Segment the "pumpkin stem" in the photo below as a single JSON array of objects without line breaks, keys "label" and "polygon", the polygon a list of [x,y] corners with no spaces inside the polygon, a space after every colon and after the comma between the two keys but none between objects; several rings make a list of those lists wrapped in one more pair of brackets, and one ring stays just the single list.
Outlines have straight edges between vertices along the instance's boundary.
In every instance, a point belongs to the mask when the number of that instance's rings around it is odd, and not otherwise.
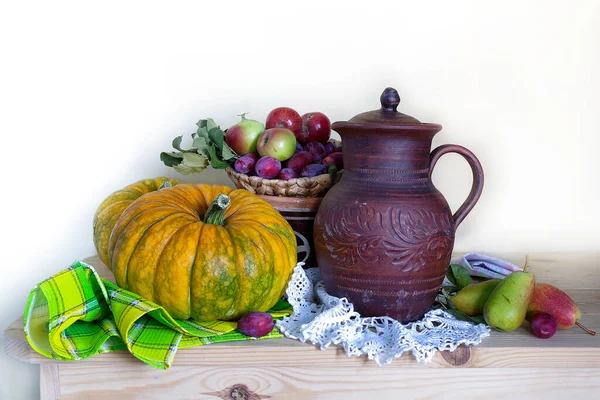
[{"label": "pumpkin stem", "polygon": [[208,223],[218,225],[223,225],[224,219],[224,214],[226,209],[231,203],[230,197],[224,194],[219,194],[215,199],[210,205],[208,209],[204,218],[204,223]]},{"label": "pumpkin stem", "polygon": [[168,181],[163,181],[160,186],[159,186],[157,190],[159,190],[163,189],[167,187],[172,187],[173,185]]}]

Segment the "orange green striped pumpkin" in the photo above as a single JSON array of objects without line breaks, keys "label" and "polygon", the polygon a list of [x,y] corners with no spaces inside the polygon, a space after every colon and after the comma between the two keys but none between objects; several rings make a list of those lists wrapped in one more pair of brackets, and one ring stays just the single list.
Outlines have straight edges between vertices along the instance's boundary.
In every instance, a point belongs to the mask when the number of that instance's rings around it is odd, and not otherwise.
[{"label": "orange green striped pumpkin", "polygon": [[93,220],[93,241],[98,254],[105,265],[109,266],[108,257],[108,243],[112,229],[123,212],[132,202],[147,193],[155,191],[161,187],[167,185],[173,186],[180,182],[176,180],[164,177],[158,177],[153,179],[144,179],[127,186],[120,190],[114,192],[105,199],[96,210]]},{"label": "orange green striped pumpkin", "polygon": [[162,306],[175,318],[207,321],[219,319],[234,320],[251,311],[265,311],[274,305],[283,294],[296,264],[296,238],[291,226],[272,206],[247,190],[235,189],[222,185],[194,184],[180,184],[146,194],[131,203],[121,215],[111,233],[108,248],[108,262],[119,286],[136,293]]}]

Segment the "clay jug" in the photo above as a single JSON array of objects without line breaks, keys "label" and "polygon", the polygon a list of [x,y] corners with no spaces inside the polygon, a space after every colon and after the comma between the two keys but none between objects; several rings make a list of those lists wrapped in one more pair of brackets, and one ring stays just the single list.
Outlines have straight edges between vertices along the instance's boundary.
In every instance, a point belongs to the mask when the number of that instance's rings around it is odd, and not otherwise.
[{"label": "clay jug", "polygon": [[[341,179],[324,197],[315,218],[314,239],[317,262],[328,292],[338,297],[346,297],[362,316],[388,316],[403,322],[418,320],[432,307],[448,268],[453,248],[456,228],[472,209],[481,195],[484,180],[482,167],[475,155],[465,148],[457,145],[443,145],[430,152],[433,136],[442,129],[441,125],[420,122],[416,119],[396,111],[401,99],[395,89],[387,87],[381,96],[381,108],[358,115],[346,122],[336,122],[331,127],[342,137],[344,169]],[[453,215],[447,202],[431,181],[432,170],[440,157],[449,152],[458,153],[468,161],[473,173],[473,185],[467,199]]]}]

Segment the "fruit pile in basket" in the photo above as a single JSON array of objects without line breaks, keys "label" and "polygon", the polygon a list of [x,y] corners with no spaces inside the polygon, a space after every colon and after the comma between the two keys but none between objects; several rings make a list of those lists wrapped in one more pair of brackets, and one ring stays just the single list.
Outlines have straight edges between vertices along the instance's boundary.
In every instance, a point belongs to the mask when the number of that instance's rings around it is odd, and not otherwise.
[{"label": "fruit pile in basket", "polygon": [[264,124],[256,120],[248,119],[243,114],[241,121],[224,131],[211,119],[198,121],[198,130],[192,135],[193,143],[192,148],[185,150],[181,148],[182,136],[176,137],[172,144],[176,152],[161,152],[161,161],[183,174],[201,172],[210,164],[213,168],[226,169],[230,178],[238,188],[244,188],[258,194],[297,197],[315,197],[323,194],[335,181],[338,172],[343,169],[343,161],[341,143],[331,139],[331,123],[327,116],[320,112],[312,112],[301,115],[296,111],[288,107],[278,107],[269,113]]}]

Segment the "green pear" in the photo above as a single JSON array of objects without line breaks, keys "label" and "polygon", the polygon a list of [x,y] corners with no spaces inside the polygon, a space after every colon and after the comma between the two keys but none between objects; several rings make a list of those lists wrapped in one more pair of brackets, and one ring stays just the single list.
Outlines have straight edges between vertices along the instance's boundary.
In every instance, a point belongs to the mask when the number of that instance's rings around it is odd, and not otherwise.
[{"label": "green pear", "polygon": [[459,310],[470,316],[482,315],[484,307],[489,297],[500,282],[500,279],[491,279],[475,284],[469,285],[460,290],[451,300],[458,310]]},{"label": "green pear", "polygon": [[513,331],[520,327],[524,320],[527,312],[528,306],[532,297],[535,285],[535,278],[532,273],[521,271],[517,271],[511,273],[498,284],[488,299],[484,307],[484,320],[494,329],[507,332]]}]

